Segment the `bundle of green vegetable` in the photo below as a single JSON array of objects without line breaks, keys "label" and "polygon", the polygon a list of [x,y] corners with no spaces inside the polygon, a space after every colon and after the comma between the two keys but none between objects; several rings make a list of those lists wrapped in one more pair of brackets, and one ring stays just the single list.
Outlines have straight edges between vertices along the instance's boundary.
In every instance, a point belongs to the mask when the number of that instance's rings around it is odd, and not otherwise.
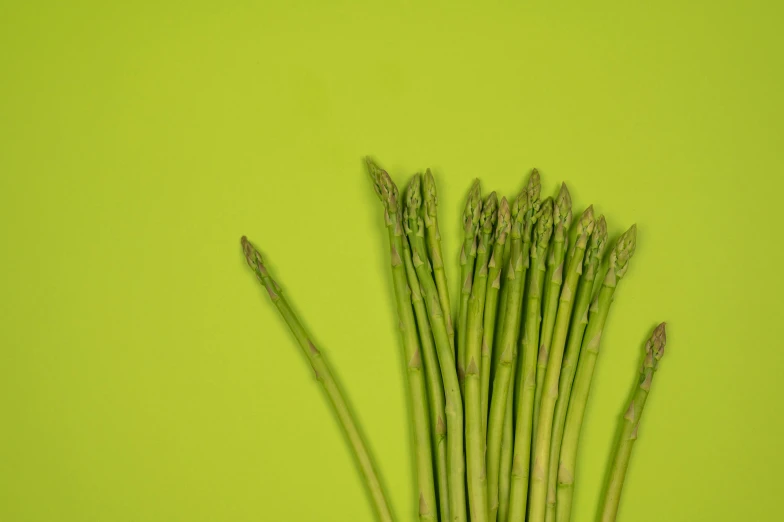
[{"label": "bundle of green vegetable", "polygon": [[[540,176],[535,169],[511,204],[493,192],[483,199],[478,179],[471,185],[463,217],[463,243],[459,258],[461,267],[455,328],[438,223],[436,184],[429,170],[413,176],[402,195],[386,171],[367,159],[367,170],[383,206],[397,315],[407,367],[406,380],[410,394],[420,521],[487,522],[565,522],[570,521],[578,442],[602,335],[617,286],[627,270],[636,245],[636,229],[634,225],[619,237],[608,255],[606,272],[598,278],[608,240],[607,226],[603,216],[596,217],[591,205],[580,215],[572,232],[572,202],[565,183],[554,198],[541,198]],[[352,447],[379,521],[393,520],[386,495],[360,431],[326,363],[267,270],[258,252],[244,236],[241,240],[246,259],[296,337],[324,389]],[[600,520],[615,521],[626,470],[653,375],[664,351],[665,334],[663,322],[648,340],[639,385],[627,409],[616,452],[610,464]]]}]

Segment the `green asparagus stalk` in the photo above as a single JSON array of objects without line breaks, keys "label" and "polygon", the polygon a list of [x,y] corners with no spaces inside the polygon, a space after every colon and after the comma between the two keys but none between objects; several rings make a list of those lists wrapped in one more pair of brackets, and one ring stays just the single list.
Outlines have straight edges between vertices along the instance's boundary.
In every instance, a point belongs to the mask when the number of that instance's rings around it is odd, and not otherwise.
[{"label": "green asparagus stalk", "polygon": [[590,307],[588,324],[583,338],[579,360],[572,388],[561,447],[558,474],[556,517],[557,522],[566,522],[570,521],[574,487],[575,468],[578,444],[591,382],[603,331],[617,285],[628,269],[630,260],[636,248],[636,225],[632,225],[618,240],[609,258],[609,266],[597,296]]},{"label": "green asparagus stalk", "polygon": [[393,519],[388,500],[365,440],[343,394],[333,376],[329,366],[321,353],[316,347],[310,335],[286,300],[280,287],[272,278],[265,266],[261,255],[244,235],[241,243],[246,260],[258,279],[268,292],[270,298],[291,330],[302,350],[308,359],[341,425],[351,447],[362,474],[367,491],[370,495],[377,519],[382,522],[392,522]]},{"label": "green asparagus stalk", "polygon": [[604,216],[600,216],[592,233],[589,245],[584,257],[583,272],[578,287],[572,319],[559,382],[559,390],[553,424],[553,431],[549,461],[546,522],[554,522],[556,517],[557,479],[558,465],[567,411],[573,382],[584,332],[588,322],[588,312],[596,276],[607,241],[607,228]]},{"label": "green asparagus stalk", "polygon": [[435,181],[430,169],[426,169],[422,184],[424,207],[424,222],[426,229],[427,248],[440,301],[446,320],[446,326],[453,353],[455,349],[454,329],[447,280],[443,260],[440,231],[437,218],[437,194]]},{"label": "green asparagus stalk", "polygon": [[537,428],[539,408],[543,389],[543,385],[549,356],[549,352],[558,306],[563,276],[566,241],[572,221],[572,204],[570,194],[564,182],[556,198],[553,211],[554,230],[548,259],[543,301],[543,313],[540,337],[540,344],[538,357],[534,406],[533,428],[535,433]]},{"label": "green asparagus stalk", "polygon": [[514,409],[513,405],[514,397],[514,388],[511,384],[517,369],[513,368],[508,389],[508,393],[501,445],[501,453],[499,469],[498,503],[497,520],[502,522],[510,520],[508,517],[511,482],[512,458],[514,445]]},{"label": "green asparagus stalk", "polygon": [[477,178],[470,189],[463,217],[464,231],[464,243],[460,254],[461,274],[461,294],[459,306],[457,351],[458,355],[457,368],[462,390],[464,385],[466,358],[466,346],[467,324],[468,304],[473,284],[473,276],[477,247],[477,239],[482,202],[479,180]]},{"label": "green asparagus stalk", "polygon": [[[528,253],[523,251],[524,245],[530,246],[530,230],[538,217],[539,210],[540,180],[538,171],[534,169],[526,186],[517,197],[512,207],[511,248],[510,264],[506,269],[509,288],[502,331],[496,348],[500,351],[499,363],[495,370],[488,425],[488,450],[487,455],[489,518],[491,522],[496,520],[499,504],[499,489],[501,446],[509,392],[509,385],[512,374],[512,369],[516,361],[516,338],[519,328],[525,272],[529,262]],[[529,241],[524,242],[523,237],[527,232]]]},{"label": "green asparagus stalk", "polygon": [[493,345],[495,337],[496,322],[499,300],[499,293],[504,265],[503,261],[506,248],[506,241],[510,230],[511,222],[510,209],[506,198],[502,198],[500,203],[492,253],[488,265],[489,269],[487,283],[483,328],[481,370],[481,410],[483,426],[483,432],[486,436],[491,374],[493,351]]},{"label": "green asparagus stalk", "polygon": [[520,377],[518,385],[515,418],[514,451],[513,461],[510,477],[510,489],[508,505],[508,517],[500,519],[513,521],[524,520],[527,506],[532,432],[533,405],[536,381],[536,368],[541,316],[541,303],[546,267],[546,261],[549,243],[553,232],[553,200],[549,198],[542,204],[542,213],[535,230],[531,252],[531,268],[526,295],[525,322],[520,344],[522,359],[518,373]]},{"label": "green asparagus stalk", "polygon": [[[431,437],[436,466],[436,483],[438,494],[440,520],[449,520],[449,505],[445,415],[444,408],[444,390],[435,346],[427,312],[423,299],[420,285],[413,264],[409,241],[403,240],[403,256],[407,277],[411,291],[411,298],[418,327],[428,389]],[[417,211],[420,175],[416,175],[411,181],[407,189],[408,195],[404,226],[408,232],[412,230],[410,219],[417,219]],[[419,244],[420,249],[425,250],[424,227],[417,226],[417,233],[410,237]]]},{"label": "green asparagus stalk", "polygon": [[626,411],[620,439],[616,448],[601,512],[601,522],[615,522],[625,477],[634,443],[638,436],[639,423],[649,394],[653,376],[664,353],[666,341],[665,323],[661,323],[655,330],[646,344],[645,349],[646,353],[640,370],[639,385]]},{"label": "green asparagus stalk", "polygon": [[498,206],[496,193],[492,192],[483,205],[480,220],[479,240],[471,295],[469,301],[467,318],[466,355],[467,359],[465,381],[466,452],[468,483],[469,511],[472,522],[486,522],[488,513],[487,504],[487,481],[485,457],[485,437],[481,415],[481,377],[480,372],[483,317],[487,285],[489,252],[492,248],[493,232],[498,216]]},{"label": "green asparagus stalk", "polygon": [[[447,439],[447,461],[450,511],[451,521],[456,522],[466,522],[464,443],[462,402],[454,357],[446,328],[446,321],[440,303],[438,292],[427,262],[427,255],[419,242],[415,240],[411,245],[413,265],[422,290],[439,361],[445,394],[445,408]],[[387,173],[368,159],[368,169],[377,192],[387,208],[397,208],[397,188]],[[413,236],[419,233],[420,223],[414,220],[408,224]],[[388,223],[391,214],[387,209]],[[395,228],[401,227],[399,219]]]},{"label": "green asparagus stalk", "polygon": [[534,439],[534,450],[531,480],[531,493],[529,509],[529,521],[534,522],[545,522],[547,492],[547,475],[549,468],[550,445],[552,437],[553,418],[558,392],[558,384],[565,345],[574,302],[573,300],[582,268],[587,243],[595,224],[592,205],[583,214],[578,224],[576,240],[570,254],[567,269],[559,299],[559,304],[548,359],[539,412],[539,417]]}]

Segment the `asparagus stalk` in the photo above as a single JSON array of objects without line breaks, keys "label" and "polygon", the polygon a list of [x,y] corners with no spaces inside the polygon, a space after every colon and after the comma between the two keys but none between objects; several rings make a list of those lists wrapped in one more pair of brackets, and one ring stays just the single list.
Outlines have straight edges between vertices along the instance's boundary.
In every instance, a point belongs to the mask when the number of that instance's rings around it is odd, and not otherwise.
[{"label": "asparagus stalk", "polygon": [[[421,287],[413,265],[409,241],[403,241],[403,256],[407,277],[411,291],[411,298],[418,327],[428,389],[431,437],[436,466],[436,484],[438,496],[440,520],[449,520],[449,505],[445,418],[444,405],[444,390],[435,346],[428,316],[422,295]],[[405,226],[407,231],[412,230],[410,219],[417,219],[417,205],[416,196],[419,192],[420,176],[416,175],[409,184]],[[417,232],[411,239],[419,245],[424,252],[424,227],[417,226]]]},{"label": "asparagus stalk", "polygon": [[553,232],[553,202],[549,197],[542,206],[542,215],[537,223],[531,251],[531,270],[528,283],[524,330],[520,340],[522,355],[521,367],[518,372],[520,376],[516,402],[513,464],[510,475],[510,489],[508,505],[508,517],[500,520],[524,520],[527,506],[531,448],[533,408],[536,379],[537,348],[539,344],[543,282],[546,274],[546,261],[549,243]]},{"label": "asparagus stalk", "polygon": [[526,186],[517,197],[512,207],[511,248],[510,264],[507,268],[507,284],[509,288],[502,331],[497,348],[500,352],[499,363],[495,370],[488,426],[488,450],[487,455],[489,518],[491,522],[496,520],[499,504],[499,482],[501,447],[512,368],[516,361],[516,337],[519,327],[525,272],[528,262],[528,254],[523,252],[523,245],[530,245],[530,234],[528,242],[523,242],[524,233],[529,233],[538,216],[539,208],[540,182],[538,170],[534,169]]},{"label": "asparagus stalk", "polygon": [[485,437],[481,415],[481,378],[480,373],[483,318],[488,275],[488,264],[489,252],[492,247],[493,231],[498,215],[498,206],[496,193],[492,192],[483,205],[480,220],[480,239],[477,250],[476,264],[467,317],[466,354],[467,360],[465,382],[466,447],[469,505],[469,511],[472,522],[483,522],[487,520],[487,482],[485,456]]},{"label": "asparagus stalk", "polygon": [[589,318],[581,346],[581,352],[572,388],[561,447],[558,474],[556,517],[557,522],[568,522],[571,516],[577,448],[590,386],[603,331],[617,285],[628,269],[630,259],[635,251],[636,243],[636,225],[621,235],[610,255],[608,269],[598,293],[589,310]]},{"label": "asparagus stalk", "polygon": [[367,445],[356,421],[353,416],[346,400],[333,376],[328,364],[313,342],[311,337],[294,311],[287,302],[280,287],[272,278],[265,266],[261,255],[244,235],[241,242],[244,254],[249,265],[268,293],[270,298],[291,330],[302,350],[308,359],[345,433],[361,471],[367,491],[370,495],[377,519],[382,522],[392,522],[393,519],[388,500]]},{"label": "asparagus stalk", "polygon": [[424,222],[426,229],[427,248],[439,297],[440,302],[446,321],[446,326],[453,353],[455,349],[454,329],[447,281],[443,260],[440,231],[437,218],[437,194],[435,181],[430,170],[426,169],[422,184],[424,207]]},{"label": "asparagus stalk", "polygon": [[511,224],[510,209],[506,198],[502,198],[500,203],[492,253],[488,264],[489,270],[488,274],[483,325],[482,354],[480,370],[481,374],[481,411],[483,426],[483,432],[486,437],[490,386],[490,380],[495,334],[499,292],[504,263],[503,263],[507,237],[509,233]]},{"label": "asparagus stalk", "polygon": [[[465,475],[462,398],[460,392],[454,356],[449,341],[444,314],[441,308],[438,291],[426,261],[427,255],[419,242],[415,240],[411,246],[413,263],[423,294],[437,351],[445,393],[445,408],[447,439],[447,461],[450,511],[451,521],[456,522],[463,522],[467,521],[465,498]],[[387,208],[397,208],[397,188],[387,173],[368,159],[368,169],[377,192]],[[418,221],[408,222],[413,235],[418,234],[420,226]],[[399,219],[395,228],[400,227]],[[387,211],[388,221],[391,212]]]},{"label": "asparagus stalk", "polygon": [[464,212],[463,222],[464,226],[464,243],[460,254],[461,274],[461,294],[459,307],[457,351],[458,355],[457,368],[462,390],[464,385],[466,358],[466,346],[467,324],[468,304],[473,283],[473,276],[477,245],[477,237],[482,204],[479,180],[477,178],[470,189]]},{"label": "asparagus stalk", "polygon": [[514,410],[513,404],[514,398],[514,388],[511,384],[511,381],[514,377],[516,371],[513,367],[508,393],[501,445],[501,453],[499,469],[498,503],[497,520],[503,522],[510,520],[508,512],[511,482],[512,459],[514,443],[514,424],[513,420]]},{"label": "asparagus stalk", "polygon": [[601,522],[615,522],[625,477],[634,443],[638,436],[639,424],[651,386],[653,376],[664,353],[666,341],[665,323],[661,323],[654,331],[645,346],[646,353],[640,370],[639,385],[624,416],[624,422],[620,439],[616,448],[600,518]]},{"label": "asparagus stalk", "polygon": [[545,375],[549,356],[549,352],[557,311],[563,276],[565,252],[565,244],[572,221],[572,204],[570,194],[564,182],[556,198],[553,211],[554,230],[547,265],[543,303],[543,314],[540,338],[540,343],[537,366],[533,429],[535,434],[538,421],[538,416]]},{"label": "asparagus stalk", "polygon": [[578,360],[584,332],[588,322],[588,312],[597,271],[603,255],[607,240],[607,228],[604,216],[600,216],[592,233],[588,249],[584,257],[583,273],[580,280],[575,300],[575,304],[559,382],[559,391],[553,423],[553,431],[549,461],[546,522],[554,522],[556,514],[557,482],[557,470],[567,411],[575,372]]},{"label": "asparagus stalk", "polygon": [[541,401],[537,426],[534,439],[534,452],[532,468],[531,493],[529,512],[529,521],[534,522],[545,522],[547,482],[554,410],[558,394],[558,384],[566,339],[573,306],[573,299],[582,268],[587,243],[595,224],[592,205],[583,214],[579,222],[574,246],[571,250],[566,274],[560,295],[557,315],[550,348]]}]

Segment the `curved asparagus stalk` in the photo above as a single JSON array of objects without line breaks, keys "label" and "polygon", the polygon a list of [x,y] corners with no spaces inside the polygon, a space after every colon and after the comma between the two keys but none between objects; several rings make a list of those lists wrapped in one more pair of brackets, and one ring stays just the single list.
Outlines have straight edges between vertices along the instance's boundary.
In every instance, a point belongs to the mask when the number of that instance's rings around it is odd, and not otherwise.
[{"label": "curved asparagus stalk", "polygon": [[[411,245],[413,265],[423,292],[426,307],[436,347],[445,393],[445,407],[447,438],[447,458],[450,513],[452,522],[463,522],[467,521],[465,498],[465,474],[463,422],[463,410],[454,356],[449,342],[444,315],[441,308],[437,289],[426,260],[428,256],[416,239]],[[397,188],[387,173],[368,159],[368,169],[377,192],[387,208],[397,208]],[[413,235],[418,235],[420,224],[416,219],[408,223]],[[391,212],[387,210],[387,220],[396,223],[389,218]],[[401,227],[399,218],[396,227]]]},{"label": "curved asparagus stalk", "polygon": [[510,475],[510,489],[508,505],[508,517],[500,520],[524,520],[526,512],[529,480],[533,409],[536,375],[537,349],[539,342],[539,328],[541,317],[541,303],[548,247],[553,231],[553,201],[549,197],[542,206],[542,215],[537,223],[531,251],[531,268],[526,295],[525,323],[520,341],[520,348],[522,352],[517,389],[513,462]]},{"label": "curved asparagus stalk", "polygon": [[321,353],[315,346],[309,334],[285,298],[281,289],[266,269],[261,255],[244,235],[240,241],[247,262],[267,291],[270,298],[291,330],[302,350],[308,359],[344,431],[361,471],[367,491],[370,495],[377,519],[382,522],[392,522],[393,519],[385,491],[383,487],[372,458],[357,422],[353,416],[347,402],[335,380],[326,361]]},{"label": "curved asparagus stalk", "polygon": [[634,443],[638,436],[639,423],[650,389],[653,376],[664,353],[666,341],[665,323],[661,323],[654,331],[645,346],[646,354],[640,370],[639,385],[624,415],[624,422],[620,439],[616,448],[600,518],[601,522],[615,522],[626,473]]},{"label": "curved asparagus stalk", "polygon": [[466,344],[465,406],[466,428],[466,452],[468,483],[469,511],[472,522],[487,522],[487,482],[485,456],[485,438],[481,413],[481,378],[480,374],[483,315],[487,285],[489,252],[492,247],[493,231],[498,215],[497,193],[492,192],[483,205],[480,221],[479,239],[472,290],[468,305]]},{"label": "curved asparagus stalk", "polygon": [[539,412],[539,416],[534,439],[534,452],[532,468],[531,493],[529,509],[529,521],[534,522],[545,522],[547,486],[547,475],[549,467],[550,446],[552,435],[553,416],[558,393],[558,385],[562,360],[573,307],[573,300],[582,268],[587,243],[595,224],[592,205],[583,214],[578,224],[576,241],[570,253],[566,274],[560,296],[558,310],[550,348]]},{"label": "curved asparagus stalk", "polygon": [[589,391],[603,331],[617,285],[628,269],[630,259],[635,251],[636,243],[636,225],[634,225],[620,237],[610,255],[609,267],[598,293],[589,310],[589,318],[581,346],[581,352],[572,388],[561,447],[558,474],[556,517],[557,522],[566,522],[570,520],[573,495],[577,449]]},{"label": "curved asparagus stalk", "polygon": [[555,323],[563,276],[565,253],[565,243],[568,236],[572,221],[572,204],[570,194],[565,183],[562,183],[559,193],[556,198],[553,211],[554,230],[548,258],[543,301],[543,313],[540,337],[540,344],[537,364],[536,385],[534,405],[533,429],[535,434],[537,426],[539,409],[552,338],[553,330]]},{"label": "curved asparagus stalk", "polygon": [[[424,361],[425,373],[428,389],[431,437],[436,466],[436,485],[438,493],[440,520],[449,520],[449,503],[446,440],[446,430],[444,406],[444,390],[435,346],[427,312],[423,299],[421,289],[412,260],[409,242],[403,240],[403,256],[407,277],[411,291],[411,298],[416,318]],[[424,241],[424,228],[418,225],[417,232],[413,237],[420,249],[425,250]],[[420,176],[416,175],[408,185],[409,198],[419,192],[418,180]],[[410,203],[405,211],[407,220],[416,218],[416,203]],[[408,224],[407,231],[412,228]],[[410,213],[409,208],[413,209]]]},{"label": "curved asparagus stalk", "polygon": [[454,353],[455,347],[454,331],[451,306],[446,275],[443,260],[440,231],[437,218],[437,194],[435,181],[430,170],[427,169],[423,178],[422,186],[424,206],[424,222],[426,229],[427,249],[432,267],[434,280],[438,291],[440,303],[445,316],[447,332]]},{"label": "curved asparagus stalk", "polygon": [[549,461],[546,522],[554,522],[556,514],[556,495],[558,465],[567,411],[573,382],[584,332],[588,322],[588,312],[596,276],[607,241],[607,228],[604,216],[600,216],[592,233],[589,245],[584,257],[583,272],[578,287],[572,319],[559,382],[559,390],[553,424],[553,430]]},{"label": "curved asparagus stalk", "polygon": [[512,369],[516,361],[516,338],[519,328],[525,271],[529,261],[523,250],[523,244],[530,245],[530,240],[524,243],[523,239],[524,233],[529,233],[538,216],[540,204],[539,197],[541,188],[538,170],[534,169],[526,186],[517,197],[512,207],[511,248],[510,264],[506,269],[509,288],[503,325],[497,348],[500,352],[499,361],[495,371],[488,424],[488,441],[487,458],[489,517],[491,522],[496,520],[499,504],[499,482],[501,447]]},{"label": "curved asparagus stalk", "polygon": [[460,254],[461,274],[461,290],[459,308],[457,350],[458,355],[457,368],[462,390],[464,386],[466,359],[466,344],[468,303],[473,283],[473,276],[477,247],[477,239],[482,202],[479,179],[476,179],[471,187],[464,212],[464,243]]}]

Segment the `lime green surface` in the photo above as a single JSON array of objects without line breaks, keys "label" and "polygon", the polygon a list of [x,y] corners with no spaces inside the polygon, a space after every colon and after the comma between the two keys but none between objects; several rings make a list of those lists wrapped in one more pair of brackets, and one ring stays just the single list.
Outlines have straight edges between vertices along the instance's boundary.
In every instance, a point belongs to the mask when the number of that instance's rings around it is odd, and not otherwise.
[{"label": "lime green surface", "polygon": [[304,358],[243,260],[238,239],[246,233],[259,247],[334,366],[369,436],[400,521],[413,520],[415,508],[402,356],[396,337],[386,240],[378,202],[362,170],[361,155],[374,154],[401,183],[416,169],[432,167],[439,183],[444,251],[456,297],[461,207],[473,176],[507,196],[516,194],[532,166],[541,169],[544,191],[553,195],[560,180],[569,182],[578,211],[593,201],[615,234],[637,221],[639,247],[611,314],[587,416],[578,474],[575,522],[593,521],[612,437],[632,386],[643,343],[657,321],[669,322],[669,340],[628,473],[620,521],[769,520],[779,519],[784,425],[779,417],[784,359],[777,322],[782,319],[781,220],[784,120],[780,2],[612,2],[489,7],[389,5],[325,7],[295,3],[285,9],[246,2],[6,2],[0,5],[0,488],[0,519],[7,522],[341,520],[370,520],[371,512],[345,444]]}]

